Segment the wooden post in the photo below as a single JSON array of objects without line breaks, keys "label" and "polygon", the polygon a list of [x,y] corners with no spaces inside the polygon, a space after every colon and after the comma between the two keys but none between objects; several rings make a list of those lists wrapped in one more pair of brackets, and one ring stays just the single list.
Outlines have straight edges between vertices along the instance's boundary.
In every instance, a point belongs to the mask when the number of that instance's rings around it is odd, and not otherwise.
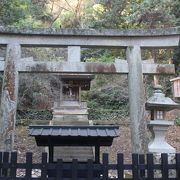
[{"label": "wooden post", "polygon": [[143,78],[142,67],[141,54],[141,50],[139,46],[134,46],[132,47],[128,47],[126,51],[126,53],[128,64],[129,71],[128,78],[128,89],[129,95],[130,113],[131,125],[131,129],[132,147],[133,153],[142,153],[147,149],[145,144],[147,143],[146,140],[146,121],[144,115],[145,112],[144,107],[144,93]]},{"label": "wooden post", "polygon": [[95,147],[95,162],[98,163],[100,162],[100,147],[101,146],[97,145]]},{"label": "wooden post", "polygon": [[50,142],[48,149],[49,147],[49,163],[53,163],[54,157],[54,147]]},{"label": "wooden post", "polygon": [[13,151],[14,137],[15,126],[16,120],[17,99],[18,95],[18,80],[17,61],[20,60],[21,56],[21,48],[19,44],[8,44],[7,46],[5,62],[4,75],[2,89],[2,95],[0,113],[0,150],[3,151],[9,151],[9,152]]}]

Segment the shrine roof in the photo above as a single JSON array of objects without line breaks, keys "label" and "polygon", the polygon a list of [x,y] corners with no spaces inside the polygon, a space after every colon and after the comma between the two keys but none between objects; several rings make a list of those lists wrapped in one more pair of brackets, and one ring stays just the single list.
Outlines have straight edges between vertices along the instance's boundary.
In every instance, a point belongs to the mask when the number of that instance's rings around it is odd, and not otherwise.
[{"label": "shrine roof", "polygon": [[74,79],[79,80],[91,80],[95,78],[95,75],[89,74],[74,74],[66,73],[68,74],[63,74],[59,75],[61,76],[61,79],[68,79],[66,80],[70,79],[71,81],[71,79],[76,80]]},{"label": "shrine roof", "polygon": [[109,126],[107,125],[103,126],[97,125],[89,126],[67,126],[49,125],[42,125],[38,126],[32,125],[34,126],[30,126],[30,135],[33,136],[84,136],[103,137],[117,137],[118,135],[118,126]]},{"label": "shrine roof", "polygon": [[92,146],[96,145],[103,146],[109,146],[112,144],[113,138],[118,137],[119,135],[119,127],[117,126],[112,126],[108,125],[102,126],[97,125],[89,126],[56,126],[45,125],[43,126],[34,126],[34,125],[29,127],[30,131],[30,136],[34,136],[36,138],[36,142],[38,146],[49,146],[49,144],[53,145],[54,146]]}]

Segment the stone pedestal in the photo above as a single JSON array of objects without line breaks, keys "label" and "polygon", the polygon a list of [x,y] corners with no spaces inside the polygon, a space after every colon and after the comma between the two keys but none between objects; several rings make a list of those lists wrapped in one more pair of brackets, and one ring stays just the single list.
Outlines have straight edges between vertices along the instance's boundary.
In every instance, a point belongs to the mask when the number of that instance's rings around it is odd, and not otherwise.
[{"label": "stone pedestal", "polygon": [[[53,118],[51,122],[51,125],[89,125],[88,114],[87,104],[86,102],[72,101],[64,101],[60,102],[56,102],[54,103],[53,112]],[[94,161],[94,157],[93,148],[91,147],[74,147],[64,146],[62,147],[54,147],[54,161],[57,161],[57,159],[63,159],[63,161],[67,162],[71,162],[73,158],[74,159],[77,159],[78,161],[85,162],[89,159],[93,159]]]},{"label": "stone pedestal", "polygon": [[85,125],[89,124],[88,121],[88,115],[87,104],[86,102],[70,101],[64,101],[60,103],[56,102],[54,103],[53,112],[53,116],[52,123],[55,125],[75,125]]},{"label": "stone pedestal", "polygon": [[[162,159],[161,158],[161,153],[167,153],[168,155],[168,163],[171,164],[175,161],[175,155],[176,151],[175,148],[174,148],[166,142],[165,137],[168,127],[174,124],[174,122],[173,121],[161,120],[153,120],[148,124],[151,132],[152,132],[153,138],[151,142],[149,143],[148,147],[148,151],[154,155],[154,163],[157,164],[161,164]],[[155,178],[160,178],[161,176],[161,171],[155,170],[154,175]],[[170,170],[169,173],[170,176],[174,177],[174,173],[173,170]]]},{"label": "stone pedestal", "polygon": [[153,138],[151,142],[149,143],[148,147],[148,151],[152,153],[174,153],[176,152],[175,148],[174,148],[166,142],[165,137],[168,127],[174,124],[174,122],[165,120],[152,120],[154,121],[150,121],[149,125],[148,123],[149,128],[152,133]]}]

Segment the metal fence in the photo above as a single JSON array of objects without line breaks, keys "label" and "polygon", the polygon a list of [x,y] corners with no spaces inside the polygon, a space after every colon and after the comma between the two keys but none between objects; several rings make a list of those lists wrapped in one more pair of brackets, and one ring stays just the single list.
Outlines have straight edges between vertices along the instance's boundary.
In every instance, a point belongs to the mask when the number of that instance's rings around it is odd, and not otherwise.
[{"label": "metal fence", "polygon": [[[6,152],[0,154],[0,179],[4,180],[11,179],[11,180],[22,179],[28,180],[33,179],[38,179],[47,180],[45,179],[54,180],[66,180],[71,179],[76,180],[82,179],[82,180],[86,179],[90,180],[101,179],[105,180],[112,179],[116,179],[121,180],[125,179],[144,180],[150,180],[154,179],[163,180],[173,179],[176,180],[180,180],[180,154],[175,154],[174,164],[168,164],[168,154],[161,154],[161,163],[158,164],[154,163],[154,158],[152,154],[147,154],[146,156],[137,154],[132,154],[132,163],[128,164],[125,164],[123,154],[117,154],[117,163],[113,164],[109,163],[109,159],[108,154],[103,154],[102,161],[101,163],[95,163],[91,160],[88,160],[88,162],[79,162],[76,160],[74,160],[70,163],[64,162],[61,160],[59,160],[55,163],[47,163],[47,154],[42,152],[42,159],[41,163],[33,163],[32,158],[33,153],[26,153],[26,162],[17,162],[17,153],[15,152],[10,153]],[[131,178],[125,177],[126,172],[131,172],[132,176]],[[157,175],[158,170],[160,172],[158,176]]]}]

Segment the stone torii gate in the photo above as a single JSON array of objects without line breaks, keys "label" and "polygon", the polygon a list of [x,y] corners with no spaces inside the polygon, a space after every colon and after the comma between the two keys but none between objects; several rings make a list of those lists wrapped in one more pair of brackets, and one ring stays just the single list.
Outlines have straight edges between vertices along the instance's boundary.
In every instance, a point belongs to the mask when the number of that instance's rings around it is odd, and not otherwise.
[{"label": "stone torii gate", "polygon": [[[2,96],[0,114],[0,151],[12,151],[13,149],[15,124],[16,120],[16,112],[18,92],[18,74],[23,72],[30,73],[74,73],[95,74],[99,73],[110,74],[128,74],[128,86],[130,106],[131,132],[132,133],[133,153],[143,153],[145,143],[143,140],[145,136],[146,122],[144,118],[144,97],[143,74],[149,74],[153,75],[164,74],[174,74],[174,65],[164,64],[155,64],[150,62],[144,63],[141,58],[141,48],[161,48],[174,47],[178,45],[180,36],[180,28],[161,29],[151,30],[100,30],[68,29],[35,29],[29,30],[0,27],[0,44],[6,46],[6,54],[5,61],[0,61],[0,71],[4,71],[4,77],[2,91]],[[114,63],[109,64],[86,62],[80,62],[80,49],[85,47],[89,48],[93,47],[98,48],[107,48],[111,47],[122,48],[126,48],[126,57],[127,61],[117,61]],[[21,59],[21,47],[68,47],[68,62],[46,61],[33,61],[33,58]]]}]

